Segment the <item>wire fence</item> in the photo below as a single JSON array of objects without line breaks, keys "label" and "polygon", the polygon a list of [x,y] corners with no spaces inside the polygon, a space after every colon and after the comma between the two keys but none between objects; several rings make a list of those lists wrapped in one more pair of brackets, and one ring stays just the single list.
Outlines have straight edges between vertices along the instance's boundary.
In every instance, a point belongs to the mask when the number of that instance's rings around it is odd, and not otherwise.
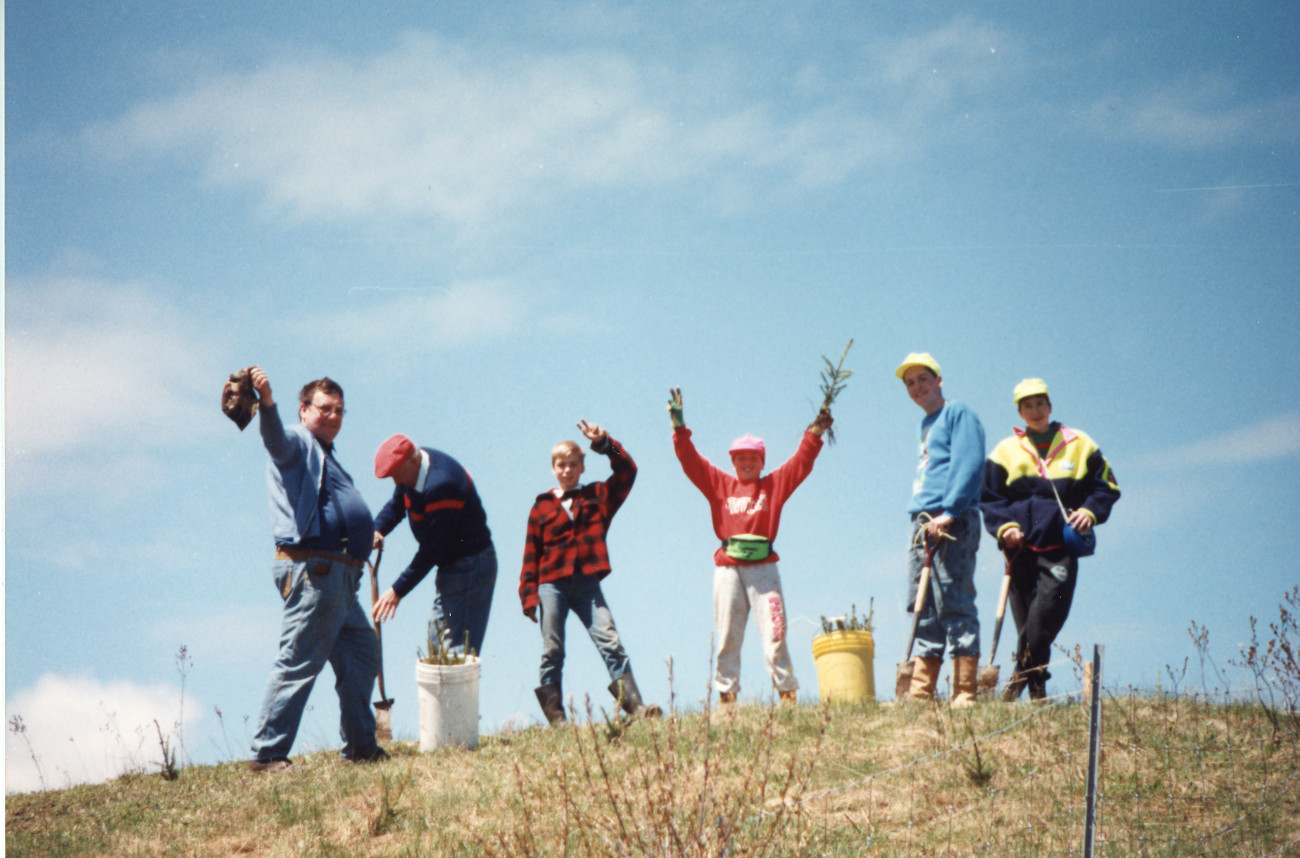
[{"label": "wire fence", "polygon": [[[1090,727],[1087,707],[1075,705],[1085,694],[1082,687],[1038,702],[1003,708],[1007,720],[1000,724],[992,706],[977,716],[957,716],[937,706],[934,715],[982,726],[954,742],[959,721],[949,725],[948,741],[880,768],[867,756],[862,771],[838,761],[827,778],[838,781],[847,771],[851,779],[808,791],[803,798],[811,808],[851,820],[864,831],[864,852],[876,847],[889,854],[1087,855],[1086,816]],[[1151,855],[1300,856],[1300,734],[1281,729],[1256,706],[1238,702],[1213,703],[1193,696],[1161,697],[1101,688],[1102,724],[1097,772],[1095,846],[1097,855]],[[991,776],[972,801],[969,781],[979,780],[976,758]],[[1025,785],[1041,796],[1035,803],[1008,805],[1011,793],[1023,796]],[[949,851],[932,852],[936,842],[948,844]]]}]

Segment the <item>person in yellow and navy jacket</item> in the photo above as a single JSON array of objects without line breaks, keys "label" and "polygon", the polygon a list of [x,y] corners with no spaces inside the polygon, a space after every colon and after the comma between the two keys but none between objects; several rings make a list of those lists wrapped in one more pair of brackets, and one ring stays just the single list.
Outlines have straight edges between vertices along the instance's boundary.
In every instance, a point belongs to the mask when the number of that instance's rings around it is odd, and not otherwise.
[{"label": "person in yellow and navy jacket", "polygon": [[1031,699],[1044,698],[1051,646],[1067,619],[1076,586],[1078,557],[1091,553],[1095,526],[1107,520],[1120,492],[1111,467],[1095,442],[1087,434],[1051,420],[1052,407],[1045,381],[1036,378],[1024,380],[1014,388],[1013,399],[1027,428],[1015,428],[1012,435],[999,443],[985,463],[980,505],[985,525],[1011,560],[1008,603],[1018,630],[1014,672],[1002,699],[1015,700],[1027,685]]}]

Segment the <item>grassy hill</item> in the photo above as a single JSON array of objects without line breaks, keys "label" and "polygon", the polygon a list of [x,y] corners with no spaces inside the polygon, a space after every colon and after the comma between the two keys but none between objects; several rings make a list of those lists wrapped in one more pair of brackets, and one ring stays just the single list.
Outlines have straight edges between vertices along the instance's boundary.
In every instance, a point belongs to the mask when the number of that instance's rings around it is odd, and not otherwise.
[{"label": "grassy hill", "polygon": [[[346,765],[329,752],[298,757],[290,773],[254,776],[242,762],[184,769],[175,780],[137,773],[104,784],[6,797],[6,843],[9,856],[265,856],[582,855],[1053,856],[1082,854],[1088,742],[1088,708],[1065,700],[1044,705],[990,703],[958,713],[945,706],[793,707],[742,706],[733,713],[686,711],[655,721],[610,721],[598,710],[588,723],[559,730],[535,728],[483,738],[479,750],[421,754],[412,744],[394,743],[390,762]],[[1096,854],[1117,856],[1300,855],[1300,736],[1295,719],[1257,705],[1213,705],[1184,697],[1106,694]]]}]

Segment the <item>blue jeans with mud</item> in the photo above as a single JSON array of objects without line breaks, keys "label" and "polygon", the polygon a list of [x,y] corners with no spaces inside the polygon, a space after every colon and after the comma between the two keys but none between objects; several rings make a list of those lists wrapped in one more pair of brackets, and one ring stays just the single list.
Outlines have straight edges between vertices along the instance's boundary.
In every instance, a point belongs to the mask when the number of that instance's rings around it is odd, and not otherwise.
[{"label": "blue jeans with mud", "polygon": [[326,662],[332,667],[340,710],[341,756],[346,759],[367,759],[376,752],[375,721],[370,700],[378,669],[377,636],[357,598],[361,571],[344,563],[312,558],[304,563],[278,559],[273,566],[274,582],[284,602],[280,648],[267,685],[252,745],[254,758],[265,761],[289,757],[309,695]]},{"label": "blue jeans with mud", "polygon": [[565,627],[568,615],[572,611],[581,620],[604,662],[612,680],[616,680],[630,672],[630,662],[623,648],[598,580],[592,577],[578,575],[548,583],[539,584],[538,591],[540,613],[539,620],[543,641],[543,653],[539,675],[540,685],[560,684],[565,656]]},{"label": "blue jeans with mud", "polygon": [[[945,650],[950,657],[978,656],[980,652],[979,627],[974,579],[976,554],[981,536],[980,513],[972,507],[954,520],[949,531],[955,540],[944,539],[935,554],[928,591],[917,627],[916,640],[917,655],[927,658],[944,658]],[[909,612],[914,605],[925,556],[925,546],[914,543],[909,551]]]}]

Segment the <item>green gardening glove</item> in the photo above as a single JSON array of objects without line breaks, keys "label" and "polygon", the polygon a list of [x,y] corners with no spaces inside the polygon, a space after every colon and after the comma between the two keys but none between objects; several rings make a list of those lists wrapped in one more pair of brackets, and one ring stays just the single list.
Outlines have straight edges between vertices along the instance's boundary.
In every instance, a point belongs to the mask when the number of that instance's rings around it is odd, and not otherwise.
[{"label": "green gardening glove", "polygon": [[684,427],[684,422],[682,398],[680,388],[670,388],[670,399],[667,406],[674,429]]}]

